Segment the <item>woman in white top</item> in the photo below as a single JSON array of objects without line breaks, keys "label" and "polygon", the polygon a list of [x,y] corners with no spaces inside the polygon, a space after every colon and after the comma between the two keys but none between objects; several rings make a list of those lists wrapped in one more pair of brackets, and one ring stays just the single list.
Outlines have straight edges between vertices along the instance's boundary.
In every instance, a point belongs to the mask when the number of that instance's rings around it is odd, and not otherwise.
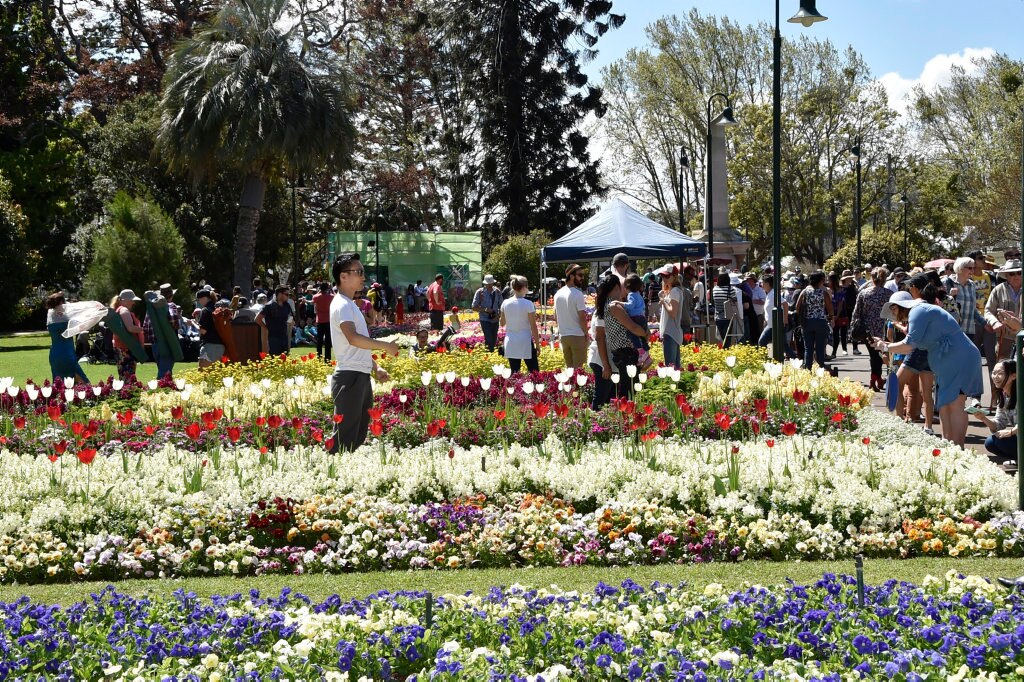
[{"label": "woman in white top", "polygon": [[[658,294],[661,310],[659,329],[663,345],[665,365],[678,368],[680,363],[680,347],[683,342],[682,320],[684,301],[683,291],[679,285],[679,275],[678,270],[674,265],[668,264],[658,271],[662,278],[662,288]],[[691,305],[686,305],[685,315],[689,318]],[[691,320],[687,319],[686,323],[688,328]]]},{"label": "woman in white top", "polygon": [[540,340],[536,317],[536,311],[534,303],[525,298],[528,288],[527,278],[514,274],[510,279],[513,296],[502,303],[499,320],[501,326],[505,328],[504,354],[513,372],[519,372],[524,359],[528,372],[539,372],[539,364],[536,350]]}]

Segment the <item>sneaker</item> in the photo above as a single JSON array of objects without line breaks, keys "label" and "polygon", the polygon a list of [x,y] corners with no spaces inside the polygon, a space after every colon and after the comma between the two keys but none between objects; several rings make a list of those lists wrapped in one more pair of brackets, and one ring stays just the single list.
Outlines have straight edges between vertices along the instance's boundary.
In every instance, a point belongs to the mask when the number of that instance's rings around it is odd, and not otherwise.
[{"label": "sneaker", "polygon": [[842,355],[845,356],[849,356],[849,354],[848,350],[844,349],[842,352]]},{"label": "sneaker", "polygon": [[859,349],[855,348],[853,350],[853,354],[856,355],[861,355],[862,353]]},{"label": "sneaker", "polygon": [[924,428],[923,430],[925,434],[930,435],[928,436],[933,436],[935,435],[934,431],[930,428]]}]

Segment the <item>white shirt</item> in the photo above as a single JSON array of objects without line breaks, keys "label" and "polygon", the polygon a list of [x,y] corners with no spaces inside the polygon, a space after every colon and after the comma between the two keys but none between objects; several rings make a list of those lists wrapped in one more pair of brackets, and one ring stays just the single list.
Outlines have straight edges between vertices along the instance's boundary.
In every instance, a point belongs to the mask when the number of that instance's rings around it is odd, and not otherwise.
[{"label": "white shirt", "polygon": [[564,286],[554,295],[554,306],[556,320],[560,336],[577,336],[581,337],[585,335],[579,320],[579,312],[586,310],[585,296],[579,288],[570,286]]},{"label": "white shirt", "polygon": [[884,288],[885,288],[895,293],[899,291],[899,285],[894,279],[890,279],[884,284]]},{"label": "white shirt", "polygon": [[669,316],[666,303],[667,299],[662,302],[659,326],[659,330],[663,336],[667,336],[671,338],[679,344],[683,342],[683,337],[679,315],[682,311],[682,290],[677,286],[671,289],[668,298],[674,301],[674,307],[677,314],[673,317]]},{"label": "white shirt", "polygon": [[505,332],[504,349],[506,359],[529,359],[532,355],[532,326],[529,321],[529,314],[535,312],[535,306],[533,302],[525,298],[513,296],[502,303],[501,310],[505,318]]},{"label": "white shirt", "polygon": [[588,349],[588,364],[592,364],[604,369],[597,342],[597,336],[596,329],[605,327],[605,322],[599,318],[594,314],[591,319],[590,326],[591,342]]},{"label": "white shirt", "polygon": [[768,330],[772,329],[772,313],[774,309],[774,291],[768,294],[763,307],[764,322],[763,329]]},{"label": "white shirt", "polygon": [[766,293],[759,283],[752,287],[752,293],[751,298],[752,302],[752,306],[756,314],[760,315],[764,312],[765,306]]},{"label": "white shirt", "polygon": [[355,303],[349,298],[340,292],[333,299],[330,306],[330,326],[332,343],[335,355],[337,371],[355,371],[367,374],[372,374],[373,365],[372,354],[370,350],[357,348],[349,343],[341,328],[342,322],[352,322],[357,332],[365,336],[369,336],[365,318]]}]

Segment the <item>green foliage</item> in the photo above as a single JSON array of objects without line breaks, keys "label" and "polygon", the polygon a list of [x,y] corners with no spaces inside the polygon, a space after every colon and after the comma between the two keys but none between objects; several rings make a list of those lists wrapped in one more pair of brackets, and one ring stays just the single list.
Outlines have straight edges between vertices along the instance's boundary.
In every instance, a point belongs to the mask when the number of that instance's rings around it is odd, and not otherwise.
[{"label": "green foliage", "polygon": [[886,264],[892,269],[898,265],[907,268],[910,262],[924,262],[942,256],[942,252],[935,252],[936,246],[925,242],[922,238],[913,236],[909,244],[909,258],[904,259],[904,241],[902,232],[886,231],[864,233],[862,237],[862,256],[864,263],[856,264],[856,240],[850,240],[834,253],[824,264],[823,270],[840,272],[846,269],[857,271],[865,263],[871,263],[874,267]]},{"label": "green foliage", "polygon": [[26,248],[26,232],[28,225],[28,220],[18,205],[13,202],[11,195],[11,184],[0,171],[0,273],[3,273],[3,285],[0,289],[0,310],[6,311],[7,321],[15,322],[24,317],[30,311],[20,306],[19,302],[26,293],[39,259],[38,253]]},{"label": "green foliage", "polygon": [[536,286],[539,280],[540,258],[540,249],[551,242],[551,236],[543,230],[535,230],[526,235],[514,235],[506,241],[492,249],[484,264],[484,269],[487,274],[492,274],[501,282],[507,282],[509,277],[514,274],[527,277],[532,287]]},{"label": "green foliage", "polygon": [[133,197],[121,191],[107,208],[108,218],[95,239],[94,257],[89,267],[84,284],[84,297],[106,302],[124,288],[132,288],[141,299],[142,292],[166,282],[177,288],[186,292],[190,273],[184,261],[184,241],[170,217],[150,201]]}]

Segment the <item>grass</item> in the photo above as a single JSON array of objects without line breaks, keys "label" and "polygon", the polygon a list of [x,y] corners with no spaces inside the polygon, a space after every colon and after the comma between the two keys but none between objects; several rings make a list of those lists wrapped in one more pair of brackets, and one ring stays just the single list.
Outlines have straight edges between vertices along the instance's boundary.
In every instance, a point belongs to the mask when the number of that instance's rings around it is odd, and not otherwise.
[{"label": "grass", "polygon": [[[673,565],[614,568],[593,567],[441,571],[395,571],[330,575],[272,576],[236,578],[224,577],[169,580],[131,580],[113,583],[118,590],[133,595],[165,596],[180,588],[203,596],[244,592],[255,587],[266,595],[279,593],[282,588],[288,587],[318,601],[336,593],[344,598],[361,598],[380,590],[426,590],[438,594],[485,591],[492,586],[519,584],[532,587],[545,587],[554,584],[565,590],[591,591],[599,581],[617,585],[628,577],[645,586],[657,581],[672,583],[685,582],[698,588],[710,583],[721,583],[728,589],[740,588],[744,583],[776,585],[791,579],[801,584],[811,583],[827,572],[854,574],[854,562],[785,562],[752,561],[736,564]],[[975,559],[919,558],[902,561],[881,560],[865,562],[865,579],[870,585],[893,579],[918,583],[927,575],[942,576],[950,569],[991,578],[1020,575],[1024,566],[1019,559]],[[24,595],[43,603],[68,605],[86,598],[107,583],[85,582],[81,583],[24,586],[0,585],[0,601],[12,601]]]}]

